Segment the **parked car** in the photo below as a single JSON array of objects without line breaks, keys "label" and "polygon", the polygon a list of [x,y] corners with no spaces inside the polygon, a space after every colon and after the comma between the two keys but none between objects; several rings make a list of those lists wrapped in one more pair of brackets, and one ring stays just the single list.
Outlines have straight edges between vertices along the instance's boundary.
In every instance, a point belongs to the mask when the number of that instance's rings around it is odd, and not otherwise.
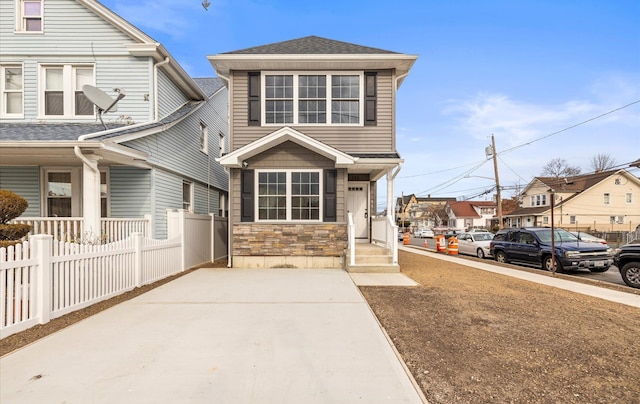
[{"label": "parked car", "polygon": [[414,234],[415,237],[424,238],[434,238],[435,236],[434,232],[432,229],[426,228],[419,228]]},{"label": "parked car", "polygon": [[628,244],[619,248],[614,256],[614,264],[619,270],[623,280],[629,287],[640,288],[640,244]]},{"label": "parked car", "polygon": [[470,232],[468,233],[462,233],[457,236],[458,240],[458,249],[460,254],[474,255],[481,259],[491,255],[490,248],[490,243],[494,236],[492,233],[486,232]]},{"label": "parked car", "polygon": [[460,230],[454,229],[450,230],[448,230],[444,235],[445,239],[455,236],[457,237],[459,234],[464,233]]},{"label": "parked car", "polygon": [[404,233],[402,229],[399,229],[398,232],[398,239],[399,241],[403,241],[404,239]]},{"label": "parked car", "polygon": [[[548,228],[512,228],[498,231],[491,242],[489,249],[497,262],[512,262],[540,266],[544,269],[553,271],[552,250],[552,230]],[[606,272],[613,263],[613,250],[602,244],[581,242],[572,234],[562,229],[555,229],[554,238],[554,253],[556,260],[556,272],[572,269],[585,268],[593,272]]]},{"label": "parked car", "polygon": [[584,232],[569,232],[572,234],[577,237],[579,241],[586,242],[597,243],[605,245],[607,245],[607,241],[604,239],[597,237],[594,236]]}]

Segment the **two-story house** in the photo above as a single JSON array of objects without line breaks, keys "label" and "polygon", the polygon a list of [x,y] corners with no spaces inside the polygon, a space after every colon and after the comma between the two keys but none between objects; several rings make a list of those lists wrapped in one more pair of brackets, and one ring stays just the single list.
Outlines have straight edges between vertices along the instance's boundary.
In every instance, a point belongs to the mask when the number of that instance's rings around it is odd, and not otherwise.
[{"label": "two-story house", "polygon": [[386,175],[388,211],[393,225],[393,179],[403,161],[396,149],[396,92],[418,56],[409,55],[317,37],[311,36],[303,38],[219,54],[208,57],[218,76],[224,79],[229,89],[231,151],[218,161],[230,170],[230,221],[232,266],[237,267],[268,267],[286,265],[301,267],[344,267],[344,250],[354,242],[369,243],[373,240],[397,240],[396,232],[378,235],[371,218],[376,211],[377,181]]},{"label": "two-story house", "polygon": [[[192,79],[162,45],[95,0],[3,0],[0,4],[0,188],[10,189],[26,198],[30,205],[21,219],[33,224],[54,223],[64,231],[91,235],[113,240],[116,231],[105,225],[126,218],[132,220],[147,217],[156,238],[165,238],[167,230],[167,209],[184,209],[197,213],[223,213],[227,210],[228,174],[215,160],[228,148],[227,89],[220,78]],[[108,112],[100,115],[86,86],[95,87],[101,95],[118,103]],[[48,226],[38,226],[41,232]]]},{"label": "two-story house", "polygon": [[490,230],[493,226],[497,209],[496,203],[492,201],[463,201],[447,202],[445,206],[445,210],[448,216],[448,226],[453,229],[468,230],[479,228]]},{"label": "two-story house", "polygon": [[413,194],[397,199],[396,203],[397,221],[405,220],[409,225],[412,232],[420,228],[429,228],[446,229],[448,226],[449,218],[445,210],[445,206],[447,202],[456,202],[456,197],[433,197],[429,195],[426,197],[418,197]]},{"label": "two-story house", "polygon": [[521,193],[521,207],[506,215],[506,225],[510,227],[528,227],[551,226],[553,213],[553,225],[571,230],[590,231],[633,231],[640,222],[640,179],[623,169],[569,177],[535,177]]}]

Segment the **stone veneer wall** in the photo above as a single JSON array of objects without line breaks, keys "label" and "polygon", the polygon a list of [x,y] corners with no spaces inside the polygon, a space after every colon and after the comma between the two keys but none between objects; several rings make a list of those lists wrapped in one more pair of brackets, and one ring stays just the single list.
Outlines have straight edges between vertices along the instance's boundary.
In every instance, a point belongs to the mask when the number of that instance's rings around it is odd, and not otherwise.
[{"label": "stone veneer wall", "polygon": [[306,223],[296,224],[279,224],[269,223],[265,224],[249,223],[233,224],[233,256],[291,256],[340,257],[347,246],[347,223],[326,223],[310,224]]}]

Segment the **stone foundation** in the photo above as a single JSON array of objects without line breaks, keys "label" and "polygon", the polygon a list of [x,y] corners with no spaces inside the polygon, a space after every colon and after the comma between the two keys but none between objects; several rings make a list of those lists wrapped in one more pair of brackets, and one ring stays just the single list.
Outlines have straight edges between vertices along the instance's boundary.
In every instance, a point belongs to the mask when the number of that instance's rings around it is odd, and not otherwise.
[{"label": "stone foundation", "polygon": [[286,267],[309,268],[342,268],[342,255],[347,246],[347,223],[323,223],[313,224],[241,223],[233,225],[233,267],[259,268]]}]

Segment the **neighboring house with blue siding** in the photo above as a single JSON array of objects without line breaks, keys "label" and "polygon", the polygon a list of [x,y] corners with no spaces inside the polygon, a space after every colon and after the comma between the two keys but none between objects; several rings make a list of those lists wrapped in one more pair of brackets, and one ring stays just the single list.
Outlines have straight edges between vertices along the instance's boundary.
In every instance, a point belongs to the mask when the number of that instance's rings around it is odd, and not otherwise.
[{"label": "neighboring house with blue siding", "polygon": [[[393,181],[403,161],[396,149],[396,92],[418,57],[415,56],[312,36],[288,41],[219,54],[208,57],[218,76],[224,78],[230,89],[230,152],[218,160],[230,170],[230,221],[232,265],[236,267],[284,266],[311,267],[346,267],[350,270],[397,271],[397,230],[393,218]],[[385,265],[365,268],[365,256],[374,251],[373,242],[388,247]],[[386,176],[386,196],[388,217],[374,218],[377,208],[378,180]]]},{"label": "neighboring house with blue siding", "polygon": [[[227,89],[220,78],[191,78],[162,45],[98,2],[91,0],[3,0],[0,4],[0,157],[0,188],[13,190],[27,199],[30,205],[22,218],[68,217],[82,219],[84,231],[97,234],[102,218],[139,218],[151,216],[153,236],[157,238],[167,237],[167,209],[186,209],[194,213],[224,215],[228,208],[228,174],[216,160],[228,150]],[[85,84],[94,86],[116,99],[118,87],[127,94],[117,104],[117,110],[103,114],[104,126],[100,122],[96,109],[81,90]]]}]

